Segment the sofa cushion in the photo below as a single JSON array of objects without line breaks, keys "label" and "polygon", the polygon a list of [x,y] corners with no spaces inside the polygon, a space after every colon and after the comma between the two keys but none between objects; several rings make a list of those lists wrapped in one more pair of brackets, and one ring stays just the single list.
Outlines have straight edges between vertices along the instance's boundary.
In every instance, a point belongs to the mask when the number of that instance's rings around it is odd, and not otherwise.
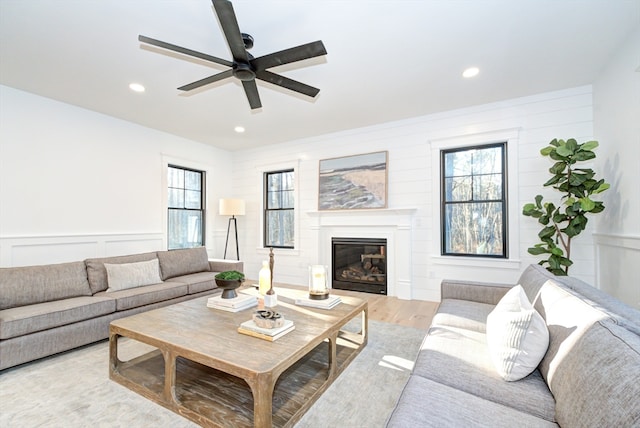
[{"label": "sofa cushion", "polygon": [[570,427],[640,427],[640,337],[609,321],[602,321],[591,325],[577,341],[570,352],[557,367],[555,375],[550,386],[557,400],[557,419],[560,425]]},{"label": "sofa cushion", "polygon": [[151,260],[158,257],[156,252],[147,252],[149,253],[144,253],[129,255],[109,257],[99,258],[94,258],[86,259],[85,261],[88,279],[91,290],[93,294],[107,290],[108,286],[108,282],[107,273],[103,263],[115,264],[122,263],[131,263]]},{"label": "sofa cushion", "polygon": [[116,306],[114,300],[104,298],[83,296],[7,309],[0,311],[0,339],[3,340],[82,321],[115,312]]},{"label": "sofa cushion", "polygon": [[500,376],[507,381],[516,381],[528,375],[535,370],[547,350],[549,341],[549,334],[544,319],[534,309],[521,286],[517,285],[510,290],[500,301],[492,312],[488,315],[486,329],[488,349],[492,360]]},{"label": "sofa cushion", "polygon": [[4,268],[0,268],[0,310],[22,306],[81,296],[88,296],[92,295],[87,278],[87,273],[83,262],[66,263],[36,266]]},{"label": "sofa cushion", "polygon": [[116,303],[116,310],[121,311],[160,302],[187,295],[188,288],[186,284],[168,281],[163,283],[111,292],[102,291],[94,296],[107,297],[113,299]]},{"label": "sofa cushion", "polygon": [[493,305],[472,301],[452,299],[443,299],[438,307],[438,309],[432,321],[432,326],[446,326],[462,328],[484,333],[486,330],[486,322],[488,314],[496,307]]},{"label": "sofa cushion", "polygon": [[108,284],[107,292],[119,291],[125,289],[154,284],[161,283],[159,264],[159,260],[156,258],[148,261],[129,263],[115,264],[105,263],[104,266],[107,272]]},{"label": "sofa cushion", "polygon": [[531,264],[522,273],[517,283],[522,286],[530,302],[534,302],[540,290],[544,283],[551,279],[555,279],[556,276],[538,264]]},{"label": "sofa cushion", "polygon": [[172,282],[178,282],[182,283],[187,284],[188,288],[188,294],[193,294],[206,291],[211,290],[218,288],[215,282],[215,277],[216,273],[212,272],[201,272],[197,273],[170,278]]},{"label": "sofa cushion", "polygon": [[570,353],[578,340],[591,325],[598,321],[609,318],[606,313],[593,307],[586,302],[552,280],[548,280],[541,288],[534,305],[536,309],[544,318],[549,331],[549,348],[538,368],[548,384],[552,384],[554,375],[558,367],[566,356]]},{"label": "sofa cushion", "polygon": [[387,421],[387,427],[405,428],[410,427],[490,427],[494,428],[503,427],[507,428],[518,427],[558,427],[554,423],[517,410],[509,406],[502,405],[445,385],[418,376],[412,375],[405,386],[398,404]]},{"label": "sofa cushion", "polygon": [[236,271],[243,272],[243,262],[241,261],[221,259],[209,259],[209,271],[219,273],[225,271],[230,271],[234,270]]},{"label": "sofa cushion", "polygon": [[444,279],[441,283],[441,300],[454,299],[470,301],[489,304],[495,306],[512,286],[511,284],[497,284],[475,281],[464,281],[460,280]]},{"label": "sofa cushion", "polygon": [[516,382],[505,382],[498,374],[490,357],[484,333],[454,327],[434,326],[430,330],[421,347],[413,369],[414,374],[496,403],[511,407],[517,410],[554,422],[555,418],[555,401],[542,377],[537,370],[528,376]]},{"label": "sofa cushion", "polygon": [[636,334],[640,335],[640,311],[629,306],[621,302],[617,299],[601,290],[595,288],[577,278],[571,277],[558,277],[554,280],[572,291],[572,293],[600,310],[607,313],[611,318],[615,318],[617,323],[632,331]]},{"label": "sofa cushion", "polygon": [[205,246],[196,248],[182,249],[158,252],[158,257],[160,261],[160,265],[163,281],[174,277],[196,273],[209,271],[209,265],[207,252]]},{"label": "sofa cushion", "polygon": [[519,282],[525,290],[530,301],[534,302],[542,286],[549,280],[553,280],[557,285],[569,290],[572,294],[588,303],[592,306],[606,313],[610,318],[615,318],[618,324],[623,325],[636,334],[640,334],[640,311],[622,303],[617,299],[602,291],[584,282],[577,278],[568,276],[555,276],[540,265],[535,264],[527,267],[521,275]]}]

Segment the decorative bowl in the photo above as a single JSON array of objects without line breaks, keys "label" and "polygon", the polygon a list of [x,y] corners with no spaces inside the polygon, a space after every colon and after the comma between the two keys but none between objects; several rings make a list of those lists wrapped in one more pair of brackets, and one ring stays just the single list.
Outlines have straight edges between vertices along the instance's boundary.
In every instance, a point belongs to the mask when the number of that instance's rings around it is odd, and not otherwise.
[{"label": "decorative bowl", "polygon": [[281,327],[283,324],[284,326],[285,319],[280,313],[270,310],[258,310],[253,314],[252,318],[255,324],[260,327],[270,329]]},{"label": "decorative bowl", "polygon": [[228,299],[237,297],[236,289],[242,285],[242,280],[228,280],[220,279],[216,278],[215,281],[218,287],[223,289],[223,292],[221,296],[222,299]]}]

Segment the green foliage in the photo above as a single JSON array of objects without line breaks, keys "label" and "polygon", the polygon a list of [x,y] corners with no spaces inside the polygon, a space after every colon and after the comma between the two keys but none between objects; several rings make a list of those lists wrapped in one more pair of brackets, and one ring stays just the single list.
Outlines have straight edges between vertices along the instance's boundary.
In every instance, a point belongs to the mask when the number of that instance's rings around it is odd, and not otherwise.
[{"label": "green foliage", "polygon": [[602,212],[605,208],[602,202],[593,200],[592,197],[609,189],[610,185],[602,179],[596,181],[593,169],[575,167],[576,163],[592,160],[597,155],[592,151],[599,146],[597,141],[590,141],[580,144],[574,139],[564,140],[555,139],[539,152],[543,155],[555,161],[549,171],[553,176],[544,183],[544,187],[552,187],[563,194],[557,207],[553,202],[543,202],[543,196],[537,195],[534,203],[528,203],[523,206],[523,215],[536,218],[543,227],[538,234],[541,242],[528,249],[529,254],[547,256],[538,263],[556,275],[568,275],[569,267],[574,263],[570,260],[571,248],[571,239],[585,230],[588,220],[586,215]]},{"label": "green foliage", "polygon": [[244,279],[244,274],[238,271],[225,271],[217,274],[215,276],[216,279],[227,280],[240,280],[240,281]]}]

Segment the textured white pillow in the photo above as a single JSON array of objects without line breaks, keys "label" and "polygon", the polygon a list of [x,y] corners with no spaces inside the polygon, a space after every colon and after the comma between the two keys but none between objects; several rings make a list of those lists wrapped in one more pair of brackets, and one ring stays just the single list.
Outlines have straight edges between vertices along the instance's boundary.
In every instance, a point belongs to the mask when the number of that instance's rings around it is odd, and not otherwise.
[{"label": "textured white pillow", "polygon": [[104,263],[104,266],[107,272],[108,286],[107,292],[112,292],[152,284],[161,283],[159,264],[158,258],[147,261],[133,263],[113,264]]},{"label": "textured white pillow", "polygon": [[549,333],[545,322],[541,315],[533,308],[521,286],[517,285],[507,292],[487,318],[486,331],[487,342],[490,355],[499,375],[506,381],[515,381],[525,377],[535,370],[547,351],[549,340]]}]

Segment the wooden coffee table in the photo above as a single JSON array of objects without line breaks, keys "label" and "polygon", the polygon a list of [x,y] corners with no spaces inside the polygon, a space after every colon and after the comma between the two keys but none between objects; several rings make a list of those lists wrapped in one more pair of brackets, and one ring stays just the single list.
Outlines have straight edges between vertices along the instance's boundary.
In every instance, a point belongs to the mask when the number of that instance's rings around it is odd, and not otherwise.
[{"label": "wooden coffee table", "polygon": [[[203,426],[254,426],[258,427],[293,426],[355,357],[367,343],[368,313],[367,302],[352,296],[341,295],[342,303],[329,311],[294,305],[295,295],[306,295],[301,289],[278,288],[278,311],[295,323],[295,330],[272,342],[238,333],[237,326],[250,318],[255,307],[235,314],[206,307],[207,297],[200,298],[116,320],[110,324],[110,378],[149,399]],[[118,342],[122,336],[149,345],[155,349],[144,355],[125,361],[119,359]]]}]

